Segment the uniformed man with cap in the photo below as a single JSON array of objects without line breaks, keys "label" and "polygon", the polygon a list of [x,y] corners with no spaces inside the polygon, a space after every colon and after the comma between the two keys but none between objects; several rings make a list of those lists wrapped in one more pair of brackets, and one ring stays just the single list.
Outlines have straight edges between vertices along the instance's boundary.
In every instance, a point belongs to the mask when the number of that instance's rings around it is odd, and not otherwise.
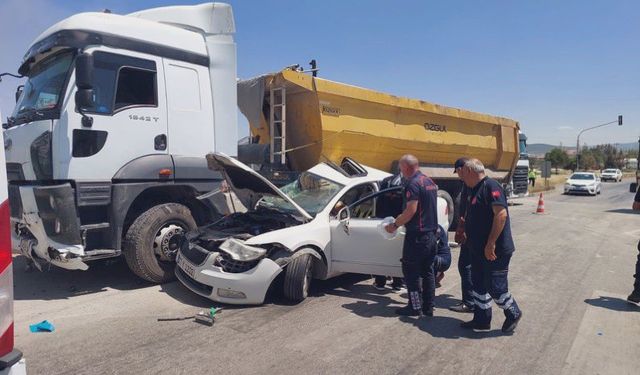
[{"label": "uniformed man with cap", "polygon": [[508,290],[508,283],[507,279],[510,260],[515,248],[511,233],[509,216],[507,203],[504,191],[499,183],[485,175],[483,164],[477,159],[469,159],[462,170],[462,179],[469,189],[467,193],[470,199],[466,209],[465,233],[467,238],[466,242],[470,250],[472,263],[471,268],[473,283],[474,309],[474,316],[473,320],[460,324],[464,328],[479,330],[489,330],[492,316],[491,306],[492,298],[504,312],[506,318],[501,330],[506,333],[512,333],[523,315],[515,299]]},{"label": "uniformed man with cap", "polygon": [[[465,224],[466,209],[468,202],[467,186],[463,183],[460,193],[460,198],[459,209],[457,213],[458,219],[455,236],[455,241],[460,244],[460,252],[458,260],[458,268],[461,280],[461,289],[462,297],[460,303],[449,307],[449,309],[456,312],[469,313],[473,312],[474,306],[474,301],[472,293],[473,289],[473,284],[471,274],[471,256],[469,248],[465,242],[466,238],[464,230]],[[460,179],[462,179],[462,170],[465,164],[470,159],[466,157],[457,159],[454,165],[454,173],[457,173]]]}]

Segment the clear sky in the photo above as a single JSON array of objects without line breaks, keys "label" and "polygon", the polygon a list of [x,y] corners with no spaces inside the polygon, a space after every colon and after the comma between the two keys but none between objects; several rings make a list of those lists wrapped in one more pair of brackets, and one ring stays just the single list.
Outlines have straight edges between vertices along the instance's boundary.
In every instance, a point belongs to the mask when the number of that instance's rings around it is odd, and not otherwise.
[{"label": "clear sky", "polygon": [[[230,2],[234,8],[237,32],[239,78],[246,78],[273,71],[292,64],[307,64],[313,57],[318,61],[321,77],[431,102],[516,119],[529,137],[529,142],[574,145],[579,129],[614,120],[619,113],[625,116],[625,124],[621,127],[614,125],[586,133],[581,139],[588,144],[637,142],[640,131],[640,12],[640,1],[425,1],[369,1],[325,0],[263,1],[235,0]],[[159,0],[124,1],[120,0],[0,0],[0,71],[15,72],[22,56],[33,39],[52,24],[74,13],[108,9],[121,14],[156,6],[180,4],[196,4],[203,1]],[[5,117],[11,112],[17,79],[5,78],[0,84],[0,107]]]}]

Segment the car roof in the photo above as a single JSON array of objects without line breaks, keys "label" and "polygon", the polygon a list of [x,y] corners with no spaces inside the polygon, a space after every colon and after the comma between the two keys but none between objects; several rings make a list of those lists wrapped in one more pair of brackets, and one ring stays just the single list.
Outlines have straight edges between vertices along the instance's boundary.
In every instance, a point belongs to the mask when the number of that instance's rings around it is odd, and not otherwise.
[{"label": "car roof", "polygon": [[571,175],[594,175],[595,177],[595,173],[591,172],[575,172]]},{"label": "car roof", "polygon": [[379,181],[391,175],[391,174],[377,169],[362,165],[362,166],[367,172],[367,174],[363,176],[349,176],[342,173],[328,164],[326,163],[320,163],[308,170],[308,172],[324,177],[343,185],[349,186],[367,182]]}]

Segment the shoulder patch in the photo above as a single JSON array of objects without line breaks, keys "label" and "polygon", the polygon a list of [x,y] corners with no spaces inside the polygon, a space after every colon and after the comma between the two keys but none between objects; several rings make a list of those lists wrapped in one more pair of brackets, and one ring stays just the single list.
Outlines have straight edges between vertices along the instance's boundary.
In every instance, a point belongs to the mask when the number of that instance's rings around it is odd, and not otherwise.
[{"label": "shoulder patch", "polygon": [[492,196],[492,197],[497,198],[499,198],[501,196],[501,192],[499,190],[495,190],[491,192]]}]

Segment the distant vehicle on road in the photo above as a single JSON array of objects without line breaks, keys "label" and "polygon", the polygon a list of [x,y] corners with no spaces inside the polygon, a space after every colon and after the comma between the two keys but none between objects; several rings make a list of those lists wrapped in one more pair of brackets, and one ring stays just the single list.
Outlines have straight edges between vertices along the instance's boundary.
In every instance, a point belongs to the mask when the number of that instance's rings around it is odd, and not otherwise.
[{"label": "distant vehicle on road", "polygon": [[594,173],[590,172],[579,172],[577,173],[573,173],[567,180],[564,187],[564,193],[567,194],[577,193],[584,194],[588,194],[594,196],[601,193],[601,184],[600,179]]},{"label": "distant vehicle on road", "polygon": [[601,176],[601,180],[604,181],[608,181],[610,180],[616,182],[621,182],[623,177],[622,173],[620,169],[606,169],[602,171]]},{"label": "distant vehicle on road", "polygon": [[[238,212],[186,234],[177,256],[176,275],[181,282],[195,293],[219,302],[234,304],[261,304],[274,279],[282,272],[284,294],[287,299],[298,302],[306,298],[312,279],[325,280],[346,272],[402,277],[401,257],[404,237],[402,228],[398,230],[397,236],[387,241],[379,231],[385,217],[396,216],[401,212],[404,193],[402,185],[380,190],[380,182],[391,174],[353,162],[347,157],[340,166],[330,162],[321,163],[300,174],[298,179],[280,188],[241,162],[221,154],[207,155],[210,167],[221,172],[243,205],[247,208],[246,212]],[[437,206],[438,223],[446,230],[449,225],[447,202],[439,195]]]}]

